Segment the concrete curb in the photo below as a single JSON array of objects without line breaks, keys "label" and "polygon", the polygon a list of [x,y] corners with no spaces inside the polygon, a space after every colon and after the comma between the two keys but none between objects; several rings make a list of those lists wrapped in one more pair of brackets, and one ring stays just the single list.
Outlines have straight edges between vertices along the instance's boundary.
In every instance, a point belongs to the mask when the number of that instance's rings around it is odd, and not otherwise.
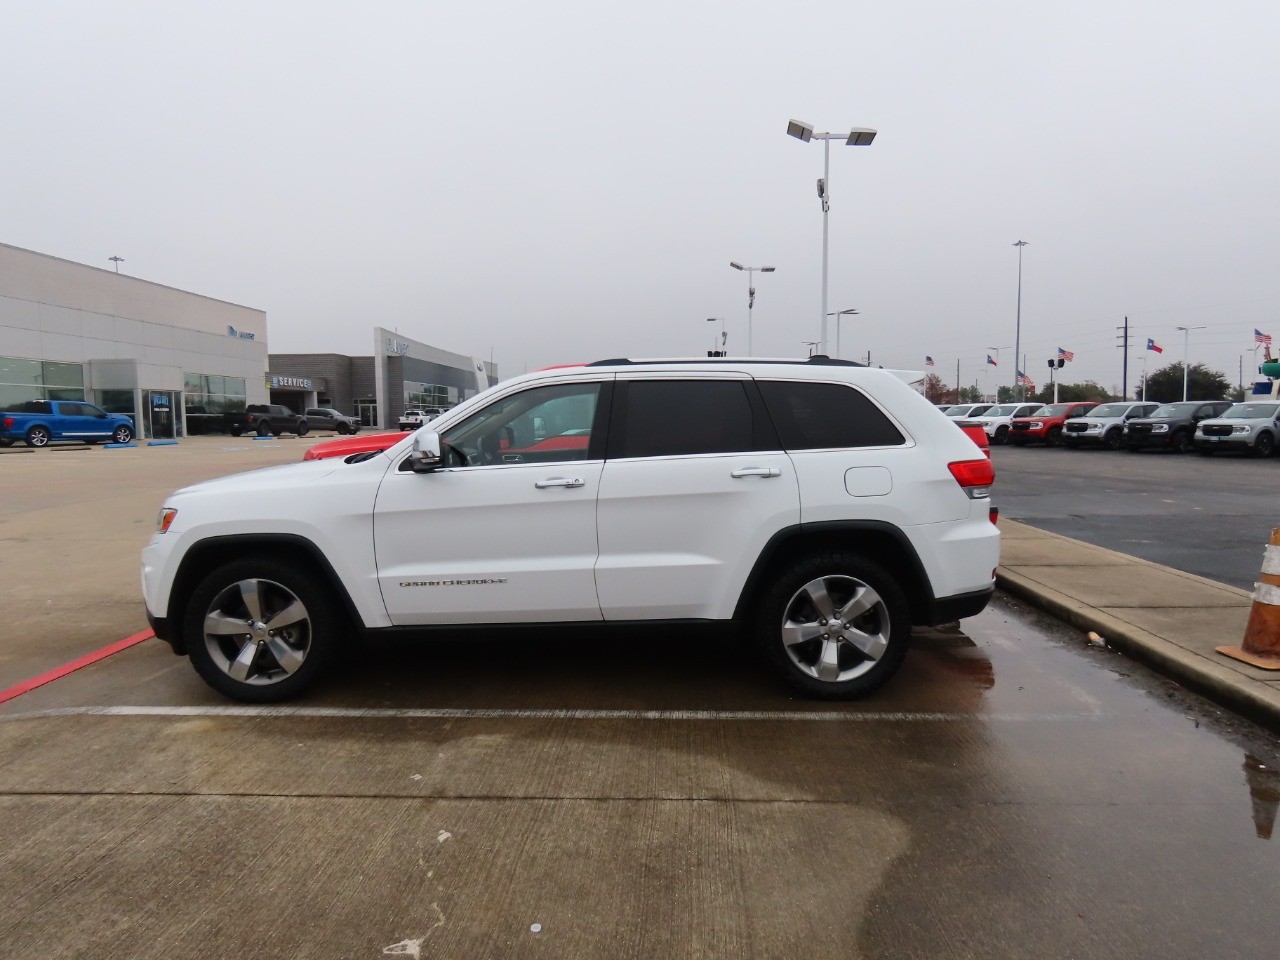
[{"label": "concrete curb", "polygon": [[[1141,662],[1215,702],[1273,730],[1280,731],[1280,687],[1242,675],[1224,659],[1220,662],[1163,637],[1137,627],[1078,598],[1052,589],[1016,571],[1001,566],[997,573],[997,586],[1083,631],[1097,631],[1109,646]],[[1166,572],[1207,584],[1247,597],[1248,593],[1206,579],[1054,534],[1040,531],[1045,537],[1068,541],[1111,558],[1119,557],[1131,562],[1139,574],[1142,567]],[[1204,641],[1207,650],[1212,650],[1212,642]]]}]

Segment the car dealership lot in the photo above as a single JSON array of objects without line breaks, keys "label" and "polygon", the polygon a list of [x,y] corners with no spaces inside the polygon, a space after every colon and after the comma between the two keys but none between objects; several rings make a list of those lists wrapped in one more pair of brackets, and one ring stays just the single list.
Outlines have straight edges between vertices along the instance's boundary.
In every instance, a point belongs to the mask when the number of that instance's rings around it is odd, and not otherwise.
[{"label": "car dealership lot", "polygon": [[[865,702],[835,705],[793,700],[726,637],[522,633],[444,645],[358,647],[312,696],[284,707],[248,708],[219,698],[159,642],[145,642],[0,706],[1,914],[7,956],[206,957],[548,956],[563,957],[1085,956],[1268,955],[1274,935],[1251,895],[1280,878],[1278,847],[1259,838],[1258,803],[1280,758],[1273,740],[1003,599],[959,632],[924,631],[895,682]],[[208,437],[167,447],[0,456],[0,575],[11,600],[0,667],[3,688],[144,628],[136,563],[163,498],[174,487],[225,472],[299,459],[312,438],[261,441]],[[1156,463],[1174,457],[997,450],[999,462],[1054,456],[1073,463],[1111,457]]]}]

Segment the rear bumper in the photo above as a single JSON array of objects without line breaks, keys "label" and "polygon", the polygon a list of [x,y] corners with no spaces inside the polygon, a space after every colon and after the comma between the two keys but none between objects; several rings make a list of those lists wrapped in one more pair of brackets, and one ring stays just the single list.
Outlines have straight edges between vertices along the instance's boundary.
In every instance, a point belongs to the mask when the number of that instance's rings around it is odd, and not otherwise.
[{"label": "rear bumper", "polygon": [[994,593],[994,585],[985,589],[973,592],[934,600],[926,626],[936,626],[976,615],[986,608]]}]

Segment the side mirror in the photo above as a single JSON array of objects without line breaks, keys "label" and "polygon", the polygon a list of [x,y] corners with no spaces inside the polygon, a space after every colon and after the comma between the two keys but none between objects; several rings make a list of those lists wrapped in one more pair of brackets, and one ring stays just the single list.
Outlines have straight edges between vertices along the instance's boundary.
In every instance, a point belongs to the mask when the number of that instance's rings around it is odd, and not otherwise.
[{"label": "side mirror", "polygon": [[440,439],[439,434],[429,430],[420,430],[413,439],[412,450],[409,462],[413,472],[422,473],[432,472],[440,467],[442,461]]}]

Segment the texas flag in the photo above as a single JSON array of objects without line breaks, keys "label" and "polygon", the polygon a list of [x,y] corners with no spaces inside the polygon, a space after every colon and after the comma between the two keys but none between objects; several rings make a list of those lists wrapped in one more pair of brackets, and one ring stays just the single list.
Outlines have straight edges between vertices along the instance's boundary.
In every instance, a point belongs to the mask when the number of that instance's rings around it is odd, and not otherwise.
[{"label": "texas flag", "polygon": [[987,364],[994,366],[998,365],[996,361],[988,353],[986,360]]},{"label": "texas flag", "polygon": [[1163,353],[1163,348],[1152,339],[1148,337],[1146,349],[1152,351],[1159,353]]},{"label": "texas flag", "polygon": [[934,366],[935,364],[934,359],[930,356],[926,355],[925,360],[925,366]]}]

